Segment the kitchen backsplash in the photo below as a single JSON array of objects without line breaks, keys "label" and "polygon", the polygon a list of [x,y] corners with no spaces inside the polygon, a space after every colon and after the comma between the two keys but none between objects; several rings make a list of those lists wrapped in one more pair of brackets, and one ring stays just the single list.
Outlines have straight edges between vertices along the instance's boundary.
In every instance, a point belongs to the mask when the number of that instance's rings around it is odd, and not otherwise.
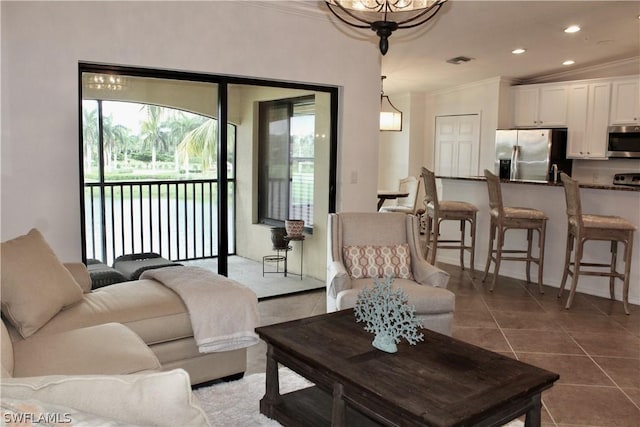
[{"label": "kitchen backsplash", "polygon": [[608,185],[612,184],[614,175],[618,173],[640,173],[640,159],[621,159],[599,160],[585,160],[573,159],[572,176],[576,180],[587,183]]}]

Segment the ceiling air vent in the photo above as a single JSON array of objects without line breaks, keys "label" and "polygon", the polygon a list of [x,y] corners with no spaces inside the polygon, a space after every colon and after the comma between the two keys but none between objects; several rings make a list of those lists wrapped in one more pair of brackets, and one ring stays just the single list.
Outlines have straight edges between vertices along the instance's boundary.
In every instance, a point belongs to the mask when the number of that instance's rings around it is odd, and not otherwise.
[{"label": "ceiling air vent", "polygon": [[459,56],[447,60],[446,62],[449,63],[457,65],[459,64],[468,62],[472,60],[474,58],[470,58],[465,56]]}]

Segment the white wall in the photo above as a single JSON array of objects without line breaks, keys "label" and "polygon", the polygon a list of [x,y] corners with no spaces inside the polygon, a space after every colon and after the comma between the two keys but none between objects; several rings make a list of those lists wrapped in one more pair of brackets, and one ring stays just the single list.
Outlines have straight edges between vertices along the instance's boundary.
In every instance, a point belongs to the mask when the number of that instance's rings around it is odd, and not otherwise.
[{"label": "white wall", "polygon": [[[424,155],[425,142],[424,123],[425,95],[421,92],[414,92],[402,95],[390,96],[395,106],[403,112],[403,130],[399,132],[380,132],[378,189],[397,189],[399,180],[408,176],[419,177]],[[422,195],[418,199],[421,203]]]},{"label": "white wall", "polygon": [[338,210],[375,210],[378,169],[378,150],[368,148],[379,143],[378,123],[380,63],[376,44],[349,38],[327,19],[285,11],[266,2],[2,2],[1,115],[1,194],[2,212],[0,236],[2,241],[24,233],[32,227],[39,227],[62,260],[78,260],[81,255],[78,156],[78,62],[83,61],[314,83],[341,87],[338,162]]},{"label": "white wall", "polygon": [[[393,103],[403,114],[402,131],[384,131],[380,132],[380,140],[378,148],[379,152],[379,166],[378,189],[393,190],[398,188],[398,180],[408,176],[408,169],[411,128],[410,126],[411,120],[409,96],[406,94],[395,97],[391,97]],[[372,144],[372,149],[376,146]]]},{"label": "white wall", "polygon": [[493,168],[495,147],[495,130],[508,122],[508,110],[500,106],[500,101],[505,99],[503,92],[508,89],[508,83],[503,79],[498,77],[438,92],[427,94],[425,112],[425,136],[424,163],[427,168],[434,168],[434,151],[435,117],[445,115],[479,114],[481,122],[480,127],[480,140],[479,171],[488,168]]}]

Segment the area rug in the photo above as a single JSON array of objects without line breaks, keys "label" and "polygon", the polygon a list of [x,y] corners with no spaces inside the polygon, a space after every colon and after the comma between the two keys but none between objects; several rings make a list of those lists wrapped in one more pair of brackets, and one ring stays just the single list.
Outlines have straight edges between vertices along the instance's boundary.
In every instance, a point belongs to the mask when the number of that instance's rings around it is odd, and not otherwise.
[{"label": "area rug", "polygon": [[[266,417],[259,412],[259,402],[265,392],[265,373],[247,375],[242,380],[219,384],[195,390],[194,392],[212,425],[216,427],[279,427],[279,423]],[[280,390],[282,394],[310,386],[310,382],[288,369],[282,367],[279,371]],[[506,425],[506,427],[522,427],[523,423],[518,419]]]},{"label": "area rug", "polygon": [[[216,427],[277,427],[282,425],[259,412],[259,402],[265,394],[265,373],[259,373],[246,376],[241,380],[218,384],[212,386],[194,390],[195,394],[212,425]],[[279,370],[280,394],[282,394],[310,386],[313,384],[289,369],[283,368]]]}]

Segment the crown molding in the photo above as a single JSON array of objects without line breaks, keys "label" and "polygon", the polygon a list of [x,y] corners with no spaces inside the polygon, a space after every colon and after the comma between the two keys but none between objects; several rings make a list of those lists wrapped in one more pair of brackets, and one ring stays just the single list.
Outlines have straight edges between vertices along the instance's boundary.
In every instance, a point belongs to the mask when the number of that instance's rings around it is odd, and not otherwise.
[{"label": "crown molding", "polygon": [[482,80],[476,81],[442,89],[427,93],[428,96],[438,96],[445,95],[449,93],[473,88],[480,87],[493,84],[500,85],[505,85],[510,86],[516,84],[516,80],[506,77],[501,76],[497,76]]},{"label": "crown molding", "polygon": [[548,74],[525,78],[517,79],[517,84],[529,84],[555,82],[569,80],[580,80],[575,78],[581,74],[596,73],[608,74],[606,73],[611,70],[614,75],[616,70],[622,67],[636,67],[636,74],[640,69],[640,56],[633,56],[633,57],[621,59],[613,61],[569,70],[556,73],[552,73]]}]

